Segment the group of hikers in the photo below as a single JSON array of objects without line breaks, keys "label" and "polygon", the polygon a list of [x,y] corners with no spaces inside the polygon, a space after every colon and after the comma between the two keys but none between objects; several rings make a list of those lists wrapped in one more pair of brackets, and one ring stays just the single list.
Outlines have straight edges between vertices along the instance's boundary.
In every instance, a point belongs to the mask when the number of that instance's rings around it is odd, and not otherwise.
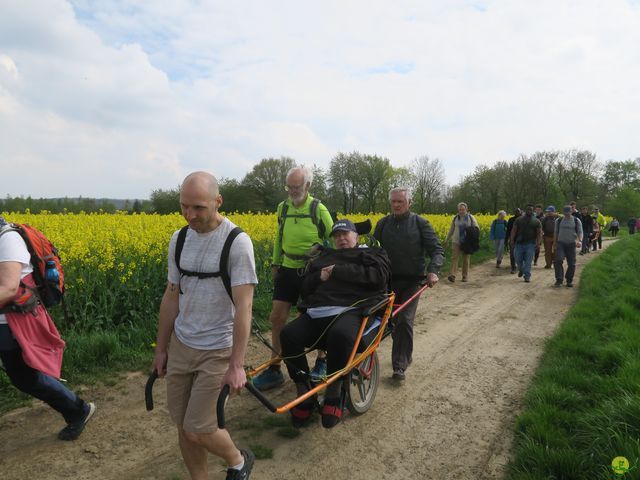
[{"label": "group of hikers", "polygon": [[[434,286],[445,260],[444,249],[429,221],[411,211],[411,191],[405,187],[393,188],[389,193],[390,213],[380,220],[366,242],[359,238],[358,226],[348,219],[334,219],[323,203],[311,196],[312,172],[302,165],[288,171],[284,187],[288,197],[276,207],[278,222],[272,254],[273,297],[270,317],[273,359],[283,359],[298,396],[305,395],[315,383],[344,368],[358,336],[363,311],[393,290],[396,304],[407,304],[392,320],[391,379],[401,385],[412,362],[414,320],[419,298],[409,301],[426,284]],[[208,453],[221,457],[227,464],[227,479],[248,479],[256,456],[248,449],[237,449],[228,431],[217,427],[216,400],[223,385],[238,393],[247,382],[244,366],[251,325],[253,296],[257,278],[251,238],[218,211],[223,201],[216,178],[208,172],[194,172],[185,178],[180,189],[180,208],[188,225],[175,232],[169,242],[167,285],[161,300],[153,370],[166,379],[168,412],[177,429],[178,444],[192,479],[208,479]],[[34,287],[30,254],[23,239],[0,216],[0,357],[7,375],[17,388],[43,401],[62,414],[67,424],[57,436],[64,441],[78,438],[95,411],[95,405],[81,399],[59,381],[64,344],[43,304],[26,311],[17,308],[19,298]],[[556,285],[572,286],[577,247],[582,255],[602,246],[601,231],[607,225],[597,207],[590,214],[585,206],[578,212],[573,201],[558,216],[554,206],[529,205],[506,220],[506,212],[500,210],[489,231],[496,248],[496,268],[500,268],[505,250],[509,251],[511,270],[530,282],[532,261],[536,265],[543,245],[546,269],[555,266]],[[468,281],[470,257],[479,247],[479,226],[465,203],[459,203],[444,244],[453,247],[448,281],[456,282],[458,265],[462,260],[462,282]],[[345,407],[340,381],[327,386],[321,410],[321,424],[330,429],[340,422]],[[280,387],[285,381],[280,363],[275,363],[250,381],[262,391]],[[319,400],[312,396],[290,410],[292,424],[298,428],[308,423]],[[34,356],[27,337],[14,328],[20,321],[36,332],[55,355]],[[317,349],[313,368],[307,363],[306,352]],[[613,236],[620,227],[616,219],[609,226]],[[299,311],[295,319],[288,321],[293,306]]]},{"label": "group of hikers", "polygon": [[[577,209],[576,202],[572,201],[562,209],[562,214],[557,213],[554,205],[547,206],[544,210],[541,204],[529,204],[524,211],[519,208],[515,209],[512,217],[506,220],[506,211],[500,211],[490,227],[490,239],[494,242],[496,259],[496,268],[500,268],[505,250],[509,250],[511,274],[518,273],[518,277],[524,277],[524,282],[530,282],[532,266],[537,266],[540,254],[544,247],[544,269],[555,268],[555,286],[560,286],[565,282],[566,287],[572,287],[576,264],[576,252],[579,248],[579,255],[584,255],[602,248],[602,234],[607,224],[604,216],[596,206],[590,212],[587,206]],[[619,229],[619,222],[614,217],[608,226],[612,236],[616,236]],[[566,260],[567,266],[566,273],[563,266]]]},{"label": "group of hikers", "polygon": [[[324,205],[309,194],[313,173],[302,165],[289,170],[284,187],[288,197],[277,206],[278,223],[272,256],[273,294],[270,318],[274,355],[286,359],[286,367],[299,395],[309,390],[311,383],[343,369],[356,339],[363,312],[392,290],[398,303],[408,303],[394,318],[392,334],[392,379],[401,385],[412,362],[413,325],[418,299],[408,302],[424,284],[435,285],[444,262],[444,250],[428,220],[410,211],[411,197],[409,188],[393,188],[389,193],[390,214],[381,219],[366,242],[360,240],[357,227],[350,219],[333,219]],[[208,453],[222,458],[228,464],[226,479],[248,479],[256,456],[248,449],[237,449],[227,429],[217,429],[216,400],[223,384],[233,392],[241,391],[247,381],[244,366],[251,325],[253,293],[258,281],[251,238],[219,212],[223,200],[216,177],[206,172],[194,172],[185,178],[180,189],[180,207],[188,226],[176,231],[169,242],[167,285],[161,300],[153,370],[166,380],[168,414],[177,427],[178,444],[191,479],[208,479]],[[18,389],[41,400],[63,415],[66,425],[57,437],[65,441],[78,438],[96,410],[95,404],[83,400],[59,381],[64,343],[42,302],[27,310],[19,302],[23,295],[35,292],[30,253],[23,238],[3,219],[0,226],[0,356],[9,379]],[[341,421],[344,407],[339,381],[328,385],[321,411],[322,425],[329,429]],[[251,381],[261,390],[280,387],[284,382],[280,364],[275,364]],[[308,423],[318,399],[312,398],[291,409],[291,422],[298,427]],[[45,353],[34,362],[28,337],[17,334],[16,324],[26,325],[41,338]],[[318,348],[316,363],[310,370],[305,354],[308,348]],[[287,323],[292,306],[298,306],[299,316]]]}]

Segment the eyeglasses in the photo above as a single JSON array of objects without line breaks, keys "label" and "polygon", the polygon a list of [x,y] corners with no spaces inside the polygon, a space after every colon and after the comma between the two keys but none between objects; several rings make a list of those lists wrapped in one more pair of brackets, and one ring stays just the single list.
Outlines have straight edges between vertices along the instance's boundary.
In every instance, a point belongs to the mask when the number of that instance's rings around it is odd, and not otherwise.
[{"label": "eyeglasses", "polygon": [[285,185],[284,190],[288,192],[291,191],[298,191],[303,189],[305,185],[304,183],[300,185]]}]

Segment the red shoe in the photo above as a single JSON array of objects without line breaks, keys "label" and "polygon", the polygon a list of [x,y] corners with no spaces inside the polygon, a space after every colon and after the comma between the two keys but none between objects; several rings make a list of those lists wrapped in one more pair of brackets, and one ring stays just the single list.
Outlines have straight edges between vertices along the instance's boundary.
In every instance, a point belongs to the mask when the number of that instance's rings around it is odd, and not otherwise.
[{"label": "red shoe", "polygon": [[326,398],[321,412],[322,418],[322,426],[325,428],[332,428],[339,423],[343,415],[343,410],[342,403],[340,398]]},{"label": "red shoe", "polygon": [[297,428],[301,428],[307,424],[311,418],[312,413],[314,408],[316,404],[315,398],[311,398],[306,400],[300,404],[290,409],[292,425]]}]

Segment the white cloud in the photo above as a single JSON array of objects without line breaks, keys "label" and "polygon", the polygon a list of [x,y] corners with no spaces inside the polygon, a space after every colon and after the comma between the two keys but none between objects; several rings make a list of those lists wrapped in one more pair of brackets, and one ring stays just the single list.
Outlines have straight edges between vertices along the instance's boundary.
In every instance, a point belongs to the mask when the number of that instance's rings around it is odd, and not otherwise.
[{"label": "white cloud", "polygon": [[[227,177],[241,177],[263,157],[289,155],[302,162],[326,165],[336,152],[355,150],[388,156],[395,165],[404,165],[423,153],[443,160],[451,183],[480,163],[491,163],[540,149],[583,147],[592,149],[604,158],[626,158],[639,156],[640,94],[636,86],[640,77],[640,8],[623,0],[574,2],[545,0],[537,2],[404,1],[304,2],[249,2],[129,1],[53,0],[47,1],[6,0],[0,4],[0,159],[5,194],[146,197],[153,188],[174,187],[189,170],[208,169]],[[21,181],[25,166],[32,171],[28,185]]]}]

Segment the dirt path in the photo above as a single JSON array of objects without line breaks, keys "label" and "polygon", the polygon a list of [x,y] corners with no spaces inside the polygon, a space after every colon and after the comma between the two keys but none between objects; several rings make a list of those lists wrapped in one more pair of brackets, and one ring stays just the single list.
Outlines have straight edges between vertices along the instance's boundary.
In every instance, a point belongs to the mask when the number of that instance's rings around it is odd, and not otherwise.
[{"label": "dirt path", "polygon": [[[227,409],[228,427],[240,445],[263,445],[273,449],[273,459],[257,461],[252,478],[259,480],[300,479],[442,479],[472,480],[501,478],[508,456],[514,419],[521,407],[522,398],[538,362],[546,338],[550,337],[576,298],[576,288],[552,288],[553,272],[535,266],[531,284],[526,284],[504,268],[497,270],[491,262],[473,268],[468,284],[443,282],[423,297],[417,314],[414,360],[404,385],[397,387],[390,379],[390,339],[381,346],[382,381],[373,408],[362,417],[347,417],[342,424],[329,431],[316,424],[303,430],[297,438],[290,439],[277,435],[277,427],[264,427],[262,418],[276,419],[247,394],[231,399]],[[55,413],[40,403],[0,416],[0,470],[3,480],[46,479],[188,479],[177,445],[174,427],[168,422],[162,380],[155,387],[156,408],[151,414],[145,411],[143,399],[144,375],[137,373],[124,376],[114,387],[90,387],[82,396],[97,402],[98,412],[79,441],[71,443],[59,442],[54,438],[62,423]],[[223,466],[212,458],[210,479],[224,479]],[[264,348],[252,343],[250,357],[254,362],[267,356]],[[276,400],[292,393],[291,383],[275,395]],[[578,258],[578,275],[584,264],[598,254]]]}]

